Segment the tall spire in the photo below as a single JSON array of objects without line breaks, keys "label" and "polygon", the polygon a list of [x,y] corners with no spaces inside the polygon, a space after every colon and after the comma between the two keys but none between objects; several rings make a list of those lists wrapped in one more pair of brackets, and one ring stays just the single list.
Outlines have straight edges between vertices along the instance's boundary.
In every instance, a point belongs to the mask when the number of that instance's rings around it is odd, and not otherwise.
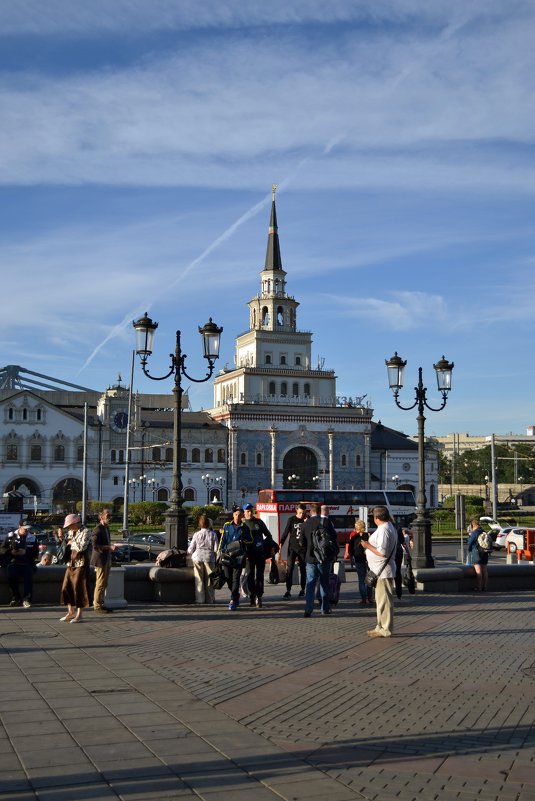
[{"label": "tall spire", "polygon": [[271,215],[269,227],[267,248],[264,271],[269,271],[282,270],[282,262],[280,250],[276,212],[275,198],[277,185],[273,183],[272,188],[272,200]]}]

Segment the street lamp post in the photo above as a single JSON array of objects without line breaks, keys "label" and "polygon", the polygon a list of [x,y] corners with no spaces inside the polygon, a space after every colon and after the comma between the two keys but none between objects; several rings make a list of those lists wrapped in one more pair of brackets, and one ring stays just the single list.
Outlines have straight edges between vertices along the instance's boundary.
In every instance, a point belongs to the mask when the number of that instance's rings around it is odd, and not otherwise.
[{"label": "street lamp post", "polygon": [[208,362],[208,372],[204,378],[196,379],[190,376],[185,369],[186,354],[181,353],[181,331],[176,331],[175,352],[170,354],[171,363],[169,371],[164,376],[152,376],[146,366],[153,349],[153,339],[158,323],[151,320],[145,311],[145,316],[132,323],[136,333],[136,351],[140,357],[141,366],[144,374],[152,380],[164,380],[174,374],[173,457],[173,472],[170,505],[165,517],[166,537],[167,547],[187,548],[186,514],[183,505],[181,470],[182,389],[181,380],[182,375],[196,383],[202,383],[209,380],[213,374],[215,363],[219,355],[220,337],[223,329],[219,327],[211,319],[199,331],[203,340],[204,357]]},{"label": "street lamp post", "polygon": [[201,479],[206,487],[207,493],[207,504],[211,503],[210,502],[210,487],[212,483],[212,479],[211,474],[207,473],[203,475],[202,474]]},{"label": "street lamp post", "polygon": [[393,481],[396,488],[397,489],[399,482],[399,475],[396,474],[392,476],[392,481]]},{"label": "street lamp post", "polygon": [[402,406],[398,400],[399,392],[403,385],[403,373],[406,362],[401,359],[396,352],[393,357],[385,362],[387,368],[389,385],[392,390],[396,405],[403,410],[411,410],[417,406],[418,412],[418,463],[419,483],[417,499],[417,516],[412,525],[414,542],[413,563],[417,568],[434,567],[434,561],[432,556],[431,523],[426,505],[424,431],[425,418],[424,413],[425,408],[436,412],[440,411],[446,406],[448,393],[451,389],[451,378],[454,364],[447,361],[444,357],[433,366],[436,372],[438,389],[442,396],[442,405],[438,408],[434,408],[427,403],[426,395],[427,389],[423,384],[422,367],[418,368],[418,383],[415,389],[415,402],[409,406]]}]

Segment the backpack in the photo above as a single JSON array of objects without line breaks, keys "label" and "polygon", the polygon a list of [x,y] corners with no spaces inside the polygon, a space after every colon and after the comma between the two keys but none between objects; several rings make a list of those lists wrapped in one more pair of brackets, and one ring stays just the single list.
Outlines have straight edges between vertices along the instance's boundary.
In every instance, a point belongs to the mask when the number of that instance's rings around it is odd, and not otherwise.
[{"label": "backpack", "polygon": [[331,534],[321,523],[312,533],[312,553],[315,559],[320,563],[332,561],[337,557],[339,550],[338,544],[333,541]]},{"label": "backpack", "polygon": [[155,564],[159,567],[169,567],[174,568],[181,567],[185,567],[187,563],[186,560],[186,551],[180,551],[177,549],[173,548],[171,549],[167,549],[163,551],[157,556]]},{"label": "backpack", "polygon": [[483,551],[490,552],[493,550],[493,545],[494,545],[491,533],[486,531],[482,531],[478,536],[477,541],[477,545],[479,549]]}]

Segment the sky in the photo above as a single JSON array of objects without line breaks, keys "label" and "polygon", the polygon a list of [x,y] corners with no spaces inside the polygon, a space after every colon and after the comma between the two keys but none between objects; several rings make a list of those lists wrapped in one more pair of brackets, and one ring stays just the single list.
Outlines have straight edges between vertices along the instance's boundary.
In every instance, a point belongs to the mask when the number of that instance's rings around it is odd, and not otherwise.
[{"label": "sky", "polygon": [[[0,256],[3,301],[0,322],[0,367],[11,363],[100,391],[115,383],[118,372],[128,384],[134,343],[132,321],[146,312],[159,323],[149,369],[156,375],[166,373],[178,328],[190,375],[205,375],[198,329],[210,317],[223,328],[220,366],[233,365],[236,336],[248,329],[248,301],[257,293],[266,250],[272,184],[276,182],[279,234],[288,292],[299,301],[297,328],[313,332],[313,361],[337,372],[339,395],[367,397],[377,420],[413,435],[417,413],[397,410],[388,386],[385,362],[396,350],[408,363],[400,402],[410,406],[421,366],[430,405],[440,405],[433,366],[443,355],[455,364],[449,401],[443,412],[427,414],[426,434],[524,432],[534,421],[535,373],[528,364],[535,313],[535,102],[535,5],[529,0],[270,0],[26,0],[2,0],[0,7]],[[150,382],[136,365],[133,387],[142,392],[170,392],[172,381]],[[190,385],[192,408],[212,407],[212,383]]]}]

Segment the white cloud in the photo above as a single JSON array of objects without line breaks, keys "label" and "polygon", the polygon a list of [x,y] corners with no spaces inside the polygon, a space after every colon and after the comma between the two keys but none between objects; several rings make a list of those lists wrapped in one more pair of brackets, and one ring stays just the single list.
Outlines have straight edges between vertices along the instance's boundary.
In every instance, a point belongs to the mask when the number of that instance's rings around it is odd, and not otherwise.
[{"label": "white cloud", "polygon": [[[0,99],[4,110],[0,144],[4,156],[0,179],[4,183],[109,183],[131,185],[266,186],[265,165],[284,177],[303,156],[314,160],[295,179],[298,186],[451,188],[475,187],[483,191],[519,188],[525,191],[534,185],[531,161],[521,150],[511,150],[511,145],[534,141],[535,127],[530,78],[533,71],[533,20],[514,16],[477,28],[455,24],[452,11],[448,28],[413,28],[401,35],[394,29],[380,30],[371,35],[352,29],[313,47],[303,31],[273,37],[231,34],[217,42],[187,41],[175,55],[149,58],[146,54],[133,66],[59,76],[7,74],[0,86]],[[322,13],[318,3],[314,13],[340,14],[343,3]],[[120,17],[129,4],[118,4],[114,14]],[[380,16],[387,6],[380,4],[373,13]],[[473,151],[483,142],[487,152]],[[144,4],[133,4],[140,14]]]},{"label": "white cloud", "polygon": [[329,295],[324,296],[328,302],[344,309],[344,315],[356,318],[367,323],[372,320],[383,330],[387,329],[401,331],[406,331],[418,328],[445,324],[451,319],[444,298],[424,292],[386,292],[387,298],[359,297],[353,297]]}]

